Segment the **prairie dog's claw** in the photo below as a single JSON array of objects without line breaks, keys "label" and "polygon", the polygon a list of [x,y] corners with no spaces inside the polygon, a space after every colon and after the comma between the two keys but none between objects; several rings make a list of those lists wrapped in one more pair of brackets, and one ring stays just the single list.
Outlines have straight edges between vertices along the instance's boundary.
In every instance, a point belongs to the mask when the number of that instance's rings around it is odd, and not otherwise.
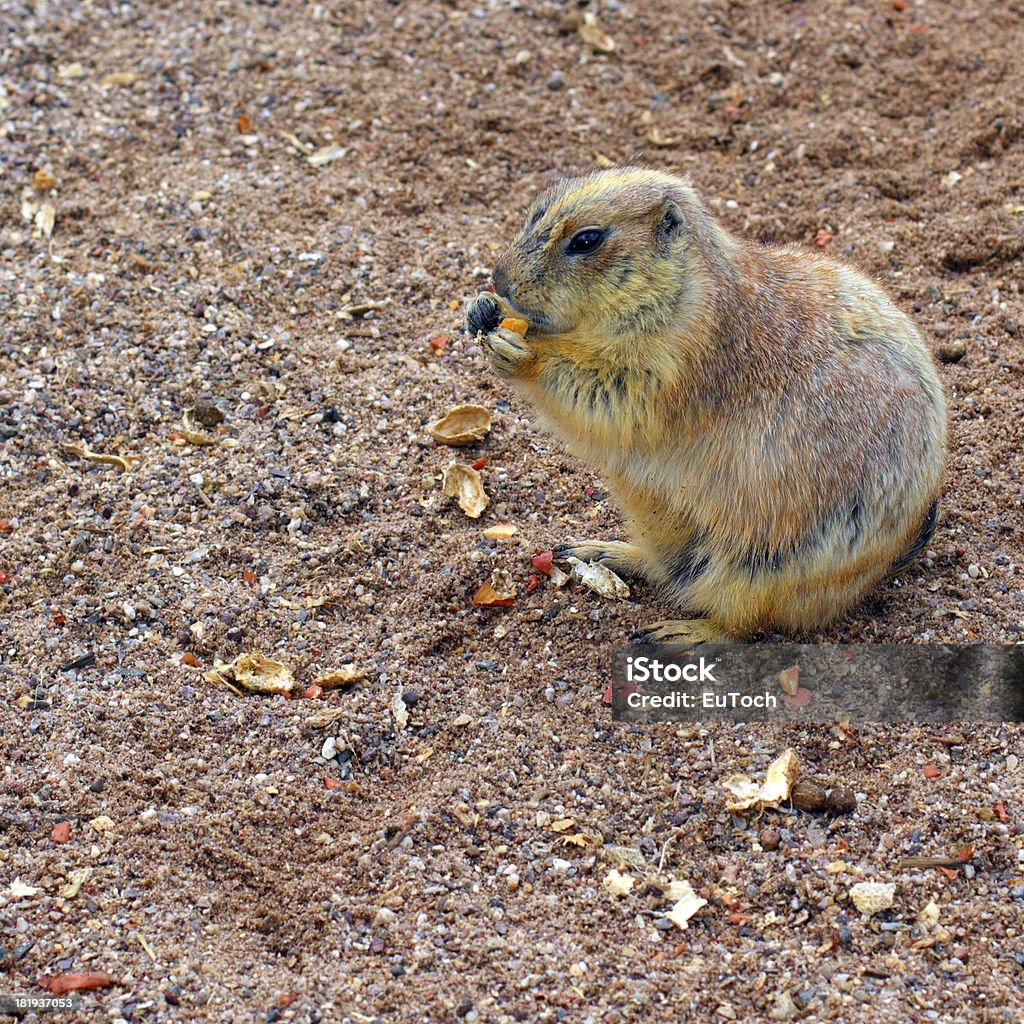
[{"label": "prairie dog's claw", "polygon": [[709,619],[692,619],[688,620],[664,620],[652,624],[631,635],[630,639],[639,644],[680,644],[688,646],[706,643],[736,643],[738,640]]},{"label": "prairie dog's claw", "polygon": [[602,541],[595,540],[564,543],[555,547],[553,553],[555,558],[575,557],[585,562],[595,562],[603,565],[621,575],[642,578],[644,574],[644,560],[641,550],[634,545],[620,541]]}]

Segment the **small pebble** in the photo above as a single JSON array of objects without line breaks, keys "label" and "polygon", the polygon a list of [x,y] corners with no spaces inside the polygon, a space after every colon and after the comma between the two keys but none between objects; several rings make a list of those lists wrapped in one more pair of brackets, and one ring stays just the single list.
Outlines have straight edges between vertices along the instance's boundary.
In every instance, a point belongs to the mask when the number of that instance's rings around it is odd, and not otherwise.
[{"label": "small pebble", "polygon": [[224,414],[212,401],[201,399],[196,401],[193,409],[193,413],[195,420],[205,427],[213,427],[223,422],[225,418]]},{"label": "small pebble", "polygon": [[829,813],[835,815],[849,814],[855,812],[857,805],[856,793],[845,787],[834,787],[828,794],[826,801],[826,808]]},{"label": "small pebble", "polygon": [[397,916],[395,912],[389,908],[385,907],[380,907],[376,913],[373,922],[374,926],[379,927],[390,928],[396,920]]},{"label": "small pebble", "polygon": [[780,833],[777,829],[770,827],[766,827],[760,831],[758,838],[762,849],[770,852],[778,849],[780,845],[781,839]]},{"label": "small pebble", "polygon": [[808,780],[798,780],[794,785],[791,792],[790,799],[793,806],[800,810],[811,812],[819,811],[825,807],[827,798],[825,788],[816,783]]},{"label": "small pebble", "polygon": [[942,343],[939,347],[938,354],[941,361],[948,363],[959,362],[964,356],[967,350],[967,346],[965,341],[961,339],[952,339]]},{"label": "small pebble", "polygon": [[560,34],[571,34],[578,31],[583,23],[583,12],[577,9],[570,9],[560,20],[558,30]]},{"label": "small pebble", "polygon": [[806,839],[809,846],[813,849],[820,849],[825,845],[827,838],[823,830],[819,828],[812,827],[807,830]]}]

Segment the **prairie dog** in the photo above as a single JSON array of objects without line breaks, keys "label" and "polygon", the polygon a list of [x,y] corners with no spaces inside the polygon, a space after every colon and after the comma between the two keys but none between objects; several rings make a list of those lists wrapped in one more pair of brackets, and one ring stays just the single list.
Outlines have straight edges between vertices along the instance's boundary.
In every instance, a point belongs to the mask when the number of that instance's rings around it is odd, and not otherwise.
[{"label": "prairie dog", "polygon": [[[494,293],[481,293],[467,307],[466,330],[480,333],[494,369],[532,402],[543,423],[603,474],[627,518],[630,541],[573,541],[557,550],[656,583],[693,617],[654,624],[641,634],[645,640],[685,643],[740,640],[771,628],[791,632],[820,628],[850,608],[887,572],[903,567],[923,549],[933,533],[945,459],[946,407],[933,360],[912,324],[877,284],[847,265],[797,246],[766,247],[735,238],[719,224],[686,179],[643,168],[619,168],[561,181],[540,195],[527,212],[524,226],[493,270]],[[498,325],[504,316],[527,320],[526,335]]]}]

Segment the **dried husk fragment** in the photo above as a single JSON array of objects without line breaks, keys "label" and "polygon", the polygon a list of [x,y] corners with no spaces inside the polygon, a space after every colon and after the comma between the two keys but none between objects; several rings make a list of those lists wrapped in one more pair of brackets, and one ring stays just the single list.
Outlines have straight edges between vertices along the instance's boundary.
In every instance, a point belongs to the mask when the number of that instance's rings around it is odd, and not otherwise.
[{"label": "dried husk fragment", "polygon": [[232,688],[238,688],[259,694],[290,694],[298,685],[290,669],[281,662],[268,658],[259,652],[252,652],[240,656],[230,663],[215,662],[213,671],[204,673],[204,678],[211,682],[225,684]]},{"label": "dried husk fragment", "polygon": [[510,524],[497,524],[482,531],[483,536],[488,539],[503,541],[509,540],[518,532],[518,528],[514,525]]},{"label": "dried husk fragment", "polygon": [[586,562],[570,556],[567,560],[585,586],[606,598],[624,600],[630,596],[629,585],[610,569],[605,566],[595,562]]},{"label": "dried husk fragment", "polygon": [[491,419],[489,411],[483,406],[470,404],[453,407],[442,418],[430,424],[427,430],[435,440],[446,445],[458,447],[469,445],[481,440],[491,430]]},{"label": "dried husk fragment", "polygon": [[313,679],[309,685],[318,686],[325,690],[334,689],[351,684],[365,677],[366,670],[353,664],[349,664],[325,673]]},{"label": "dried husk fragment", "polygon": [[480,473],[467,465],[453,462],[444,471],[442,486],[444,495],[457,498],[460,507],[470,518],[478,518],[489,504],[489,499],[485,493]]},{"label": "dried husk fragment", "polygon": [[893,906],[896,887],[895,883],[859,882],[852,886],[849,892],[850,897],[859,911],[863,914],[870,916],[881,911],[889,909]]},{"label": "dried husk fragment", "polygon": [[723,784],[725,790],[733,796],[733,800],[725,805],[728,811],[737,812],[753,808],[759,810],[765,807],[775,807],[788,798],[793,785],[799,774],[799,761],[794,751],[789,747],[768,768],[764,782],[759,785],[748,776],[740,774],[730,776]]},{"label": "dried husk fragment", "polygon": [[598,26],[596,16],[591,12],[586,12],[583,17],[583,21],[578,30],[581,38],[593,51],[601,53],[611,53],[615,51],[616,44],[613,38],[606,33]]}]

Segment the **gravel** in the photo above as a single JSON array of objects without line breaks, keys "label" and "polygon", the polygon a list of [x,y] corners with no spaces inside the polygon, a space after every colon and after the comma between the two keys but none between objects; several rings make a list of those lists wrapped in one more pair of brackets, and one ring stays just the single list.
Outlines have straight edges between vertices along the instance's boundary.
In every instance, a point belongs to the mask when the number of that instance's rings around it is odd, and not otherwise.
[{"label": "gravel", "polygon": [[[566,454],[487,370],[478,347],[459,334],[461,302],[480,288],[528,202],[554,175],[638,159],[688,173],[732,231],[768,242],[818,243],[881,279],[938,351],[951,405],[951,453],[939,527],[926,557],[814,641],[1019,642],[1024,632],[1024,407],[1021,23],[1011,4],[590,4],[613,54],[583,43],[577,10],[556,2],[261,4],[184,1],[125,5],[0,4],[0,687],[0,965],[6,990],[38,992],[55,976],[100,971],[115,983],[83,994],[80,1020],[481,1021],[787,1020],[1012,1022],[1023,1016],[1020,725],[640,728],[613,723],[602,700],[612,645],[672,610],[642,586],[621,603],[531,577],[530,555],[573,536],[622,533],[604,483]],[[784,806],[753,819],[728,814],[721,782],[736,771],[756,776],[792,746],[807,777],[844,795],[833,816]],[[492,410],[492,433],[455,457],[486,460],[487,512],[471,521],[439,489],[451,454],[425,432],[449,407],[469,402]],[[364,677],[315,699],[238,696],[204,675],[247,650],[286,662],[301,684],[348,664]],[[471,597],[495,569],[510,573],[520,592],[513,608],[474,608]],[[858,881],[896,884],[893,907],[864,917],[847,895]],[[679,928],[662,885],[686,879],[704,904]],[[628,895],[613,898],[602,884],[612,867],[637,879]],[[480,530],[503,521],[519,528],[510,542],[485,541]],[[954,868],[904,867],[903,857],[952,858]]]}]

